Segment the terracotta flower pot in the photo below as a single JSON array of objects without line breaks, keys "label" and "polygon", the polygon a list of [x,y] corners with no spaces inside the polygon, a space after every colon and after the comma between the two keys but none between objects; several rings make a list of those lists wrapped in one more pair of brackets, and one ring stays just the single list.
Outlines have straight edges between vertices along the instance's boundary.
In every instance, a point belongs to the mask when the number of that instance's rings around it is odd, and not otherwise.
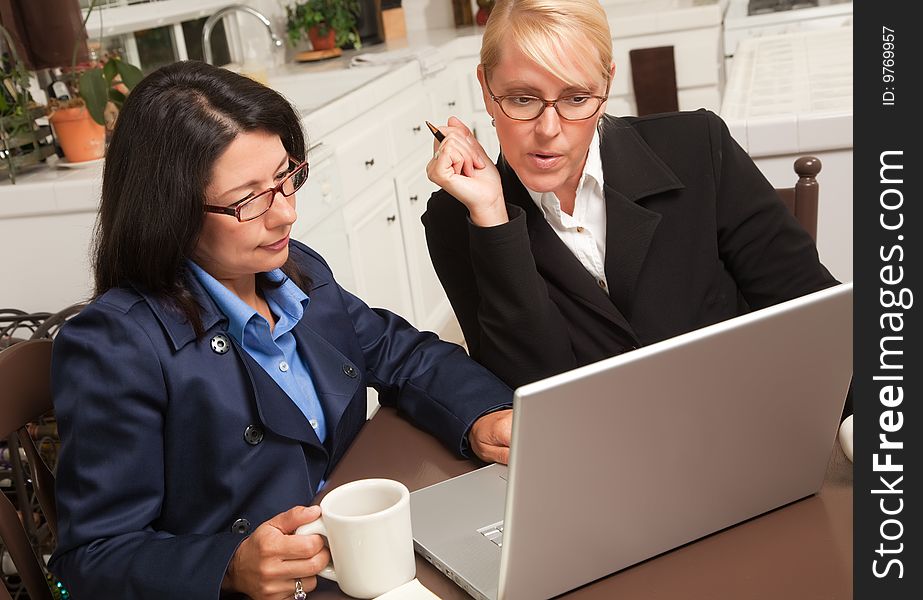
[{"label": "terracotta flower pot", "polygon": [[335,32],[332,28],[328,28],[326,35],[321,36],[318,31],[318,26],[313,26],[308,31],[308,36],[312,44],[313,50],[326,50],[336,48],[335,36]]},{"label": "terracotta flower pot", "polygon": [[85,107],[57,109],[50,115],[49,120],[68,161],[73,163],[83,162],[100,158],[104,156],[106,131],[104,126],[100,125],[94,121]]}]

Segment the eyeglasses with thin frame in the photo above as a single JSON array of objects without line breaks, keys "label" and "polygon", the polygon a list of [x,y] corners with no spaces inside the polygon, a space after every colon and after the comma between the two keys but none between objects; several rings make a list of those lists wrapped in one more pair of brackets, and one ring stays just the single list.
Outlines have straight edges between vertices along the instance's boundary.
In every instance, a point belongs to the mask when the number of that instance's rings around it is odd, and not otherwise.
[{"label": "eyeglasses with thin frame", "polygon": [[260,217],[270,209],[277,193],[281,194],[285,197],[291,197],[296,191],[302,187],[307,180],[309,172],[309,166],[307,161],[298,163],[290,158],[288,172],[277,185],[255,195],[249,196],[227,206],[205,204],[205,212],[223,214],[236,217],[238,221],[243,222],[250,221]]},{"label": "eyeglasses with thin frame", "polygon": [[577,93],[550,100],[524,94],[513,94],[498,96],[492,92],[485,71],[484,80],[492,100],[498,104],[502,113],[511,119],[519,121],[530,121],[539,118],[547,107],[554,107],[560,117],[566,121],[580,121],[589,119],[598,113],[603,102],[607,100],[611,78],[607,82],[606,95],[600,96],[583,93]]}]

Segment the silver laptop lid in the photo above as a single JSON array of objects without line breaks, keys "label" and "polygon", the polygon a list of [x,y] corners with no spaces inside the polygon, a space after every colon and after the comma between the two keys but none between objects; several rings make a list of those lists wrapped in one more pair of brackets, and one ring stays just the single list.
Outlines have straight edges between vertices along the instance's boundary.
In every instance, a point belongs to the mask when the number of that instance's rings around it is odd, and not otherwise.
[{"label": "silver laptop lid", "polygon": [[504,542],[501,554],[499,597],[505,600],[531,600],[551,597],[691,541],[816,492],[822,483],[852,372],[852,284],[845,284],[683,335],[520,388],[514,396],[513,444],[506,501]]}]

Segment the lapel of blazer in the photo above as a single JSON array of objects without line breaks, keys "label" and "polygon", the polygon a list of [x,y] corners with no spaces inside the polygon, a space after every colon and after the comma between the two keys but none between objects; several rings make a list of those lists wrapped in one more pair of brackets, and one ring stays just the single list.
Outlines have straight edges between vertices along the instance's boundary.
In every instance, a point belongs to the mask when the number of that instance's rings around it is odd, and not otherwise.
[{"label": "lapel of blazer", "polygon": [[[328,438],[332,435],[359,382],[359,378],[348,378],[344,373],[343,366],[351,362],[327,341],[310,328],[305,317],[292,330],[299,352],[307,363],[321,403],[325,410]],[[327,452],[302,412],[256,361],[228,335],[232,345],[251,381],[258,411],[263,423],[275,433],[313,446],[323,452]],[[138,289],[166,331],[176,351],[196,339],[194,328],[180,312],[156,296]],[[186,273],[186,285],[201,310],[203,325],[206,332],[223,321],[226,330],[227,319],[191,272]],[[311,293],[330,282],[316,279],[311,285]],[[208,344],[213,333],[204,337],[204,343]]]},{"label": "lapel of blazer", "polygon": [[522,208],[526,214],[531,247],[537,269],[548,280],[565,291],[581,305],[608,320],[634,338],[635,337],[627,320],[598,284],[594,278],[558,236],[546,220],[511,167],[507,164],[501,155],[498,164],[501,174],[505,200]]},{"label": "lapel of blazer", "polygon": [[[328,441],[333,437],[345,412],[363,379],[360,368],[313,327],[310,318],[306,312],[306,317],[292,330],[301,356],[308,366],[317,393],[324,410]],[[346,374],[349,366],[357,376],[351,377]],[[316,290],[323,283],[316,285],[311,289]],[[309,304],[308,313],[312,309]]]},{"label": "lapel of blazer", "polygon": [[[258,409],[263,422],[276,433],[314,446],[325,452],[333,446],[335,433],[342,416],[360,383],[361,377],[350,378],[344,372],[344,365],[351,365],[358,374],[359,369],[343,354],[309,325],[310,303],[304,317],[292,330],[300,356],[306,362],[313,383],[324,412],[327,435],[327,448],[322,444],[300,409],[263,369],[243,349],[237,349],[248,366],[254,386]],[[313,281],[311,293],[329,283],[325,281]]]},{"label": "lapel of blazer", "polygon": [[599,126],[607,214],[605,272],[609,285],[609,297],[630,319],[637,281],[661,215],[638,204],[639,200],[654,194],[685,187],[678,178],[654,152],[627,121],[604,114]]},{"label": "lapel of blazer", "polygon": [[326,450],[300,409],[253,358],[232,339],[232,343],[246,370],[252,383],[257,408],[261,421],[276,434],[300,441],[315,447],[322,452]]},{"label": "lapel of blazer", "polygon": [[518,177],[501,156],[498,162],[507,201],[519,206],[525,211],[533,253],[537,266],[543,275],[568,291],[579,302],[635,337],[626,315],[630,316],[636,283],[661,215],[640,205],[638,201],[650,195],[684,187],[681,181],[653,151],[626,120],[604,114],[599,125],[607,217],[605,270],[610,292],[606,293],[555,233],[531,198]]}]

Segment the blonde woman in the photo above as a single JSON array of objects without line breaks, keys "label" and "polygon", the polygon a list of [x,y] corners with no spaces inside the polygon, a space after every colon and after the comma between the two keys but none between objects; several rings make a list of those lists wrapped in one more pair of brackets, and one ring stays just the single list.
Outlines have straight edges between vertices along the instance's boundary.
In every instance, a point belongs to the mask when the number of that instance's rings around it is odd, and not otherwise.
[{"label": "blonde woman", "polygon": [[606,15],[597,0],[498,0],[486,25],[477,73],[487,111],[493,117],[502,152],[495,166],[463,122],[451,117],[426,172],[442,189],[432,196],[423,220],[433,263],[456,313],[472,356],[513,387],[835,284],[835,280],[819,262],[814,243],[777,198],[775,192],[714,113],[702,111],[619,118],[604,114],[609,88],[617,74]]}]

